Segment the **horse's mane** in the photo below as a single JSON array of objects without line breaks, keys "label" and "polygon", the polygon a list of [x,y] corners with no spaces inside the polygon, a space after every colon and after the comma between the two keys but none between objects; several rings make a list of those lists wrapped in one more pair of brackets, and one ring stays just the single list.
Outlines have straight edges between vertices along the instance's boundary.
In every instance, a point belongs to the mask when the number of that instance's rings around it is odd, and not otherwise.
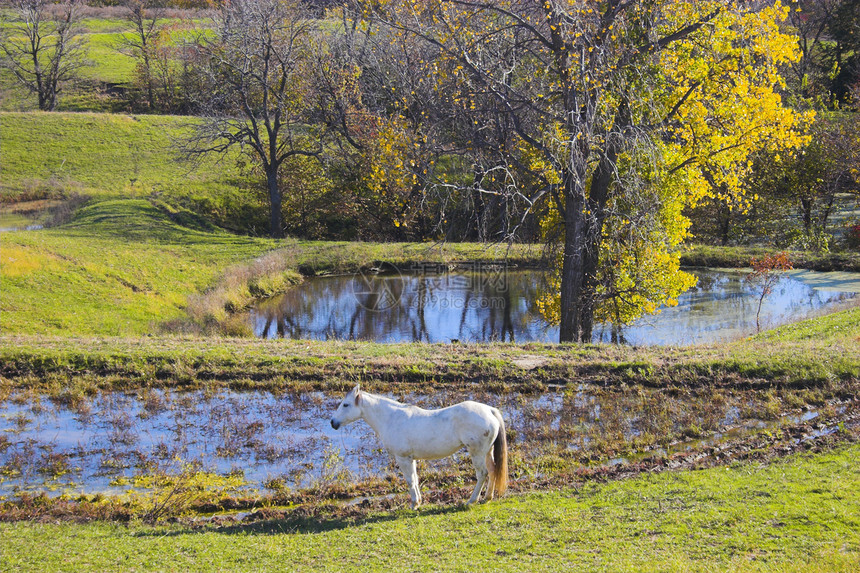
[{"label": "horse's mane", "polygon": [[394,399],[384,396],[367,392],[363,392],[363,394],[370,396],[378,401],[385,402],[392,405],[400,406],[404,406],[404,404]]}]

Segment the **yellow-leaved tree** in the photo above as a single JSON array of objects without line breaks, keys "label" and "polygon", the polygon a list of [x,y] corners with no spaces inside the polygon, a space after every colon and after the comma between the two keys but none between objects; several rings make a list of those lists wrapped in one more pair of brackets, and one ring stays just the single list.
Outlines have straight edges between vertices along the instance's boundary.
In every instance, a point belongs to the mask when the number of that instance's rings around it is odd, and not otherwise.
[{"label": "yellow-leaved tree", "polygon": [[[540,303],[546,315],[560,324],[560,341],[590,341],[595,319],[624,323],[673,301],[695,281],[680,270],[676,248],[689,233],[684,209],[711,195],[744,209],[748,202],[740,185],[754,149],[797,147],[805,119],[783,105],[776,89],[781,85],[780,67],[798,57],[795,39],[779,31],[788,9],[780,3],[706,0],[375,0],[363,5],[365,17],[433,47],[448,101],[465,102],[475,111],[471,121],[452,126],[476,156],[494,158],[495,181],[500,171],[529,213],[543,202],[550,204],[543,221],[547,240],[559,246],[555,286]],[[485,192],[499,194],[498,186]],[[485,137],[490,132],[504,137]]]}]

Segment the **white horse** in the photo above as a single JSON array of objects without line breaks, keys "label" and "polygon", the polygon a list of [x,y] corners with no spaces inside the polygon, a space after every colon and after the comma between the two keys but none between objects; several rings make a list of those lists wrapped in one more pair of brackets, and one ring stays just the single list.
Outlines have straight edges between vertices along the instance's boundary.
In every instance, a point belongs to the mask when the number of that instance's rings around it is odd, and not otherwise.
[{"label": "white horse", "polygon": [[504,422],[500,410],[481,403],[466,401],[440,410],[428,410],[362,391],[358,385],[347,394],[334,413],[330,423],[334,429],[362,418],[373,428],[383,445],[396,460],[409,486],[412,509],[417,509],[421,502],[415,459],[440,459],[451,455],[465,446],[469,451],[477,476],[477,484],[467,504],[476,503],[488,478],[486,497],[491,500],[496,494],[501,495],[508,487],[507,448]]}]

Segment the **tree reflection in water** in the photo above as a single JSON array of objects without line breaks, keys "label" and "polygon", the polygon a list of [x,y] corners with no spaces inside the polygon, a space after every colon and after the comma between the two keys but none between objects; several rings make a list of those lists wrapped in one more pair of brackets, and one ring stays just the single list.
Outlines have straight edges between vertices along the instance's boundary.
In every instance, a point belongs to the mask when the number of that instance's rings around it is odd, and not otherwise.
[{"label": "tree reflection in water", "polygon": [[[263,302],[252,312],[255,334],[270,338],[368,340],[383,342],[523,342],[534,341],[557,342],[559,327],[546,323],[535,304],[546,285],[544,274],[536,271],[490,271],[482,272],[418,273],[399,275],[365,275],[313,278],[283,295]],[[596,325],[594,340],[642,345],[668,344],[683,345],[729,340],[755,332],[755,292],[743,282],[744,271],[717,271],[701,269],[693,271],[699,278],[699,284],[679,298],[679,305],[619,329],[610,324]],[[786,275],[765,303],[763,319],[767,327],[803,319],[824,307],[854,297],[853,293],[817,290],[801,281]]]},{"label": "tree reflection in water", "polygon": [[254,312],[255,332],[262,337],[426,342],[475,341],[522,341],[546,338],[549,327],[541,318],[534,303],[545,278],[539,272],[500,272],[490,273],[464,273],[385,275],[357,275],[353,277],[327,277],[308,280],[298,288],[259,305]]}]

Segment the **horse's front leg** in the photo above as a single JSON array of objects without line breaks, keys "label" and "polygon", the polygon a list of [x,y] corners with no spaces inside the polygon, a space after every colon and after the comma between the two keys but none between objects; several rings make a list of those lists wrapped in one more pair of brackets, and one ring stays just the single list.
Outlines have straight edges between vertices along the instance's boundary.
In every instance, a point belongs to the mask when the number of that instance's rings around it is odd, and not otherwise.
[{"label": "horse's front leg", "polygon": [[411,506],[413,510],[418,508],[422,502],[422,498],[419,487],[416,464],[414,459],[407,457],[396,457],[397,462],[409,487]]}]

